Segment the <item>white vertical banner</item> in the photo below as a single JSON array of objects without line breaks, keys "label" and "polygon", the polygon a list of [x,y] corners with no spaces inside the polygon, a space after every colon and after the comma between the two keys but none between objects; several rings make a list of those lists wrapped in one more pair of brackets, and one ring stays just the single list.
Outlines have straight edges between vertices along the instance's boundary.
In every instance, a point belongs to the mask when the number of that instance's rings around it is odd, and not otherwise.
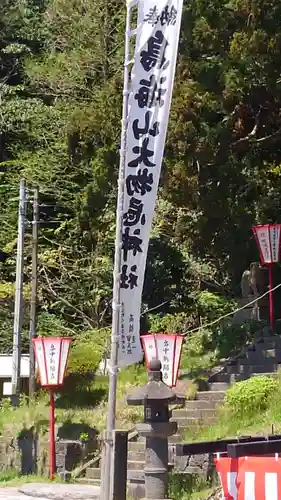
[{"label": "white vertical banner", "polygon": [[140,361],[143,357],[140,339],[140,320],[141,300],[149,239],[156,199],[168,123],[177,55],[183,0],[141,0],[137,3],[138,13],[134,62],[132,71],[128,109],[124,198],[123,203],[122,253],[121,262],[120,300],[118,366],[126,366]]}]

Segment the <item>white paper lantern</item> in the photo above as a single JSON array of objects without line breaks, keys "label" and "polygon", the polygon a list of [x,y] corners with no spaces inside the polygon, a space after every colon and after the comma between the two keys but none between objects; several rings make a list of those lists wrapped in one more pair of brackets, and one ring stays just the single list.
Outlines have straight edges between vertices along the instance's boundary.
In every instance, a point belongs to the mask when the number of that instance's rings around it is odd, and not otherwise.
[{"label": "white paper lantern", "polygon": [[178,334],[150,334],[141,336],[147,368],[149,368],[149,365],[152,359],[158,359],[161,363],[162,367],[161,369],[164,383],[170,387],[176,386],[178,376],[182,346],[183,336]]},{"label": "white paper lantern", "polygon": [[70,346],[72,339],[64,337],[38,337],[33,339],[34,349],[35,355],[39,370],[41,385],[44,387],[57,387],[63,384],[70,348]]},{"label": "white paper lantern", "polygon": [[280,244],[281,224],[267,224],[263,225],[252,226],[253,231],[258,247],[260,255],[261,262],[266,265],[278,262],[280,257]]}]

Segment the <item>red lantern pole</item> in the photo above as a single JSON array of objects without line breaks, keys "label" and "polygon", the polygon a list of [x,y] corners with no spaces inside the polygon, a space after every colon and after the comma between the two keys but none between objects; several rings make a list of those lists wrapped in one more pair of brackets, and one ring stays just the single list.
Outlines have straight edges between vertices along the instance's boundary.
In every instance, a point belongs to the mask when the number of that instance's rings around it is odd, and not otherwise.
[{"label": "red lantern pole", "polygon": [[54,394],[52,389],[50,389],[50,434],[49,436],[50,440],[49,447],[50,445],[49,451],[50,449],[50,480],[54,480],[55,468],[55,411]]},{"label": "red lantern pole", "polygon": [[273,290],[273,264],[279,262],[280,250],[281,224],[266,224],[262,225],[253,226],[252,228],[256,241],[259,251],[262,264],[267,266],[269,271],[269,312],[270,326],[273,330],[274,326],[274,313]]},{"label": "red lantern pole", "polygon": [[270,325],[273,330],[274,327],[274,312],[273,293],[272,291],[273,287],[273,267],[271,263],[268,267],[269,271],[269,297],[270,315]]},{"label": "red lantern pole", "polygon": [[55,442],[55,414],[54,391],[63,385],[64,378],[69,354],[70,346],[72,339],[65,337],[38,337],[32,339],[34,346],[34,350],[40,376],[41,386],[46,388],[49,392],[50,396],[50,411],[49,434],[49,449],[50,479],[53,481],[56,467]]}]

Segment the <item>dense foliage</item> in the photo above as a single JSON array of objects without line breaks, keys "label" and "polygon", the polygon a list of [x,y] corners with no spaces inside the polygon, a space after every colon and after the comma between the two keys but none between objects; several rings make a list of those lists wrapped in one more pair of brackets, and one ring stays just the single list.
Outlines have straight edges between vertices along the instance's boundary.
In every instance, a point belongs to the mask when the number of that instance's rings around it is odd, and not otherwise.
[{"label": "dense foliage", "polygon": [[[19,177],[26,178],[32,197],[32,188],[38,184],[40,191],[39,288],[39,331],[46,333],[77,333],[107,326],[110,321],[118,149],[122,92],[125,3],[111,0],[2,0],[0,40],[0,255],[0,317],[1,349],[9,349],[14,288]],[[253,222],[275,221],[280,211],[281,167],[281,123],[280,112],[281,90],[281,3],[277,0],[196,0],[192,2],[185,1],[176,78],[157,208],[149,251],[142,310],[156,308],[142,325],[144,329],[162,320],[167,323],[172,318],[178,329],[194,327],[226,310],[225,297],[237,296],[241,273],[256,256],[250,229]],[[25,262],[25,298],[27,304],[30,294],[31,228],[31,206],[28,202]],[[28,327],[27,308],[24,328]]]},{"label": "dense foliage", "polygon": [[250,417],[254,415],[258,412],[263,411],[267,408],[270,398],[272,399],[278,390],[279,386],[279,380],[276,378],[272,378],[264,376],[256,376],[248,380],[242,381],[232,385],[226,394],[226,407],[231,410],[231,412],[242,417],[246,415]]}]

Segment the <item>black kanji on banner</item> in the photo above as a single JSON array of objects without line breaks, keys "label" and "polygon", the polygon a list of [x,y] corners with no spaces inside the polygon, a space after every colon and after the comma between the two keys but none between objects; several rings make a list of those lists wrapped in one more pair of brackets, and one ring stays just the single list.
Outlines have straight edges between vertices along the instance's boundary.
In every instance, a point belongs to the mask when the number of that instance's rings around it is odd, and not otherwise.
[{"label": "black kanji on banner", "polygon": [[135,139],[139,140],[142,136],[148,134],[154,137],[158,135],[159,133],[159,122],[155,122],[150,128],[150,123],[152,115],[152,112],[148,111],[147,111],[145,115],[145,122],[144,127],[140,127],[139,124],[139,119],[135,119],[133,122],[132,126],[133,132]]},{"label": "black kanji on banner", "polygon": [[165,52],[168,44],[168,42],[165,38],[161,30],[158,30],[155,35],[150,37],[147,42],[147,51],[141,51],[140,56],[140,61],[145,71],[149,72],[152,68],[156,67],[157,69],[161,69],[165,70],[169,65],[170,61],[166,60],[165,56]]},{"label": "black kanji on banner", "polygon": [[148,174],[148,169],[144,168],[143,170],[139,169],[136,174],[128,175],[126,179],[126,184],[127,194],[131,196],[135,194],[139,194],[143,197],[147,192],[151,192],[153,183],[153,174],[151,173]]},{"label": "black kanji on banner", "polygon": [[167,4],[160,14],[159,13],[157,6],[155,5],[154,7],[150,8],[143,21],[154,26],[159,22],[162,26],[166,24],[169,25],[174,25],[176,24],[177,16],[177,9],[172,5],[169,11],[169,7]]},{"label": "black kanji on banner", "polygon": [[134,274],[137,270],[137,266],[133,265],[131,268],[131,272],[127,275],[128,265],[124,264],[122,267],[121,277],[120,282],[120,288],[126,289],[131,288],[129,289],[133,289],[138,286],[138,275]]},{"label": "black kanji on banner", "polygon": [[143,212],[144,203],[141,200],[134,197],[130,198],[130,202],[128,210],[123,216],[123,224],[125,227],[127,226],[131,227],[137,225],[140,221],[141,225],[145,225],[145,215]]},{"label": "black kanji on banner", "polygon": [[139,156],[133,160],[128,163],[128,167],[136,167],[140,164],[142,163],[147,167],[153,167],[157,164],[155,164],[148,159],[154,156],[154,151],[149,149],[148,150],[149,142],[149,138],[144,138],[141,146],[136,146],[132,148],[133,153],[138,154]]},{"label": "black kanji on banner", "polygon": [[130,251],[132,251],[134,256],[136,257],[137,253],[142,253],[142,250],[141,245],[143,241],[139,236],[140,232],[140,229],[135,229],[131,235],[130,233],[130,229],[131,228],[127,227],[122,235],[122,246],[124,258],[125,263],[127,260],[129,250]]},{"label": "black kanji on banner", "polygon": [[156,80],[155,75],[151,75],[148,81],[144,79],[140,80],[140,87],[134,97],[138,102],[138,106],[141,108],[147,107],[150,108],[155,107],[158,103],[161,108],[164,104],[164,99],[161,98],[166,94],[167,90],[162,88],[162,84],[166,81],[167,77],[161,77],[160,79],[159,86]]}]

